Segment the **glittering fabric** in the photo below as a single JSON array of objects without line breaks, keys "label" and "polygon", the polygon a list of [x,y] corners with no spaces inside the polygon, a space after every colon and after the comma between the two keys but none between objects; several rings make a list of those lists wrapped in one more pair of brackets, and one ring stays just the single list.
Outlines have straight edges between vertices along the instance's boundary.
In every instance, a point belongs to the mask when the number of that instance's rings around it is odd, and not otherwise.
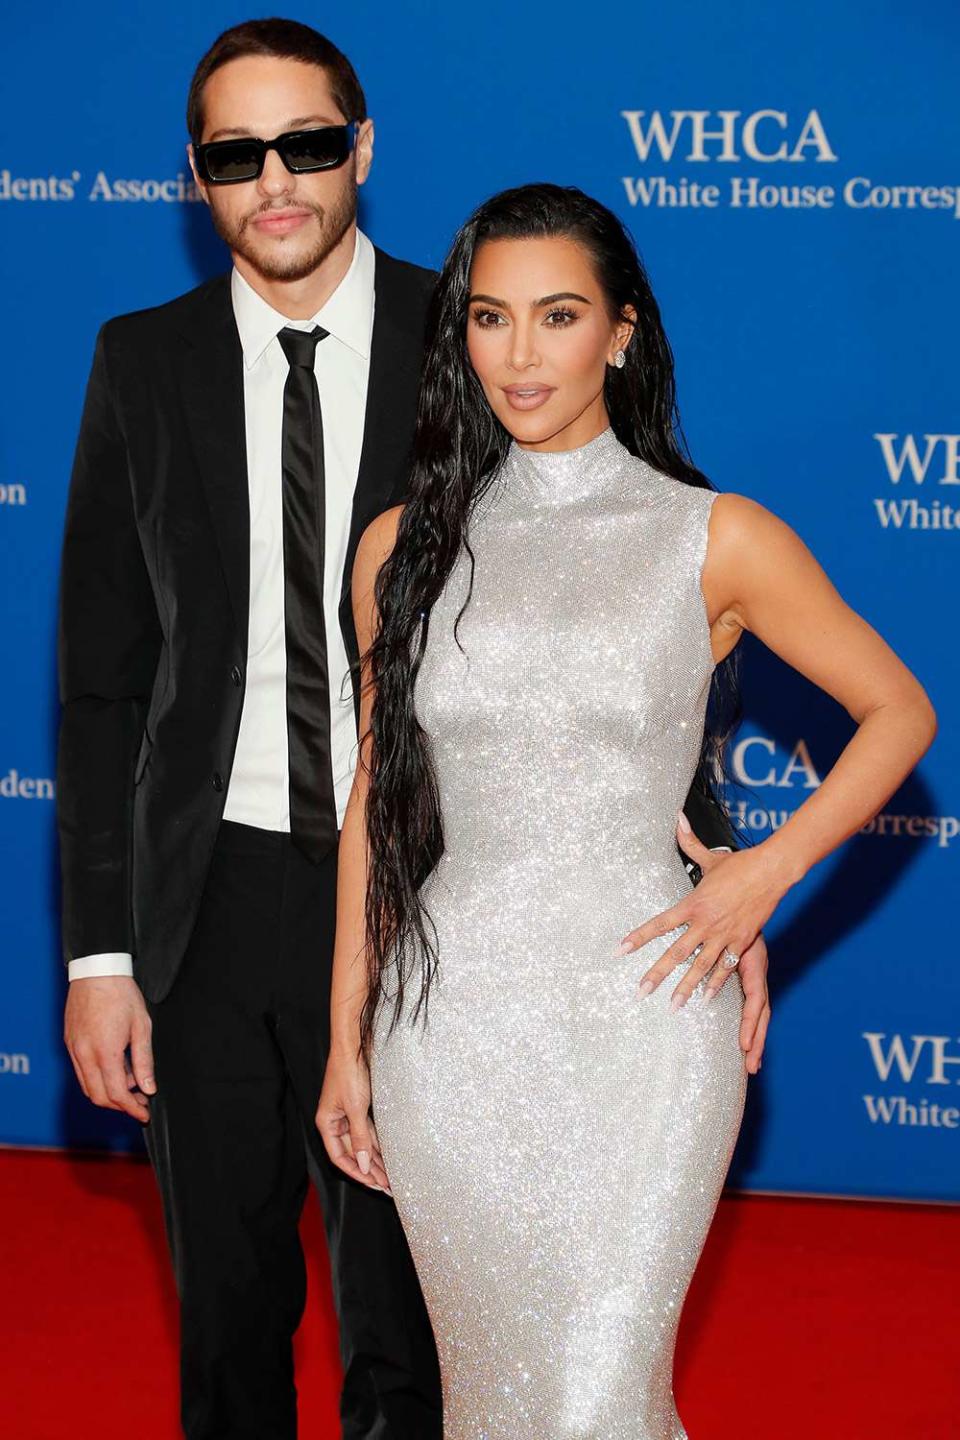
[{"label": "glittering fabric", "polygon": [[430,1312],[442,1363],[445,1440],[679,1440],[685,1436],[671,1393],[673,1349],[680,1310],[726,1175],[743,1108],[746,1078],[737,1036],[744,994],[736,973],[709,1003],[702,982],[685,1008],[671,1013],[669,999],[689,960],[647,1000],[635,998],[639,978],[679,930],[622,959],[611,955],[624,933],[687,894],[691,885],[674,843],[675,818],[695,772],[713,663],[700,581],[713,492],[687,487],[631,456],[609,429],[578,451],[537,455],[515,447],[470,527],[476,562],[473,594],[454,641],[453,622],[468,588],[470,558],[463,552],[432,614],[414,702],[434,754],[447,849],[421,892],[437,929],[440,962],[425,1028],[407,1010],[388,1039],[389,1001],[380,1008],[371,1062],[375,1116],[387,1169]]}]

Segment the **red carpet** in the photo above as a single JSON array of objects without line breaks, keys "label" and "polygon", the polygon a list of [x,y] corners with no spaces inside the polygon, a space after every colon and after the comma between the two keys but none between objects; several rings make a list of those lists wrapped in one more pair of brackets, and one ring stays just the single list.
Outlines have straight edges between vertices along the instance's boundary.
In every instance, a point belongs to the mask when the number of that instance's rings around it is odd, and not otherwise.
[{"label": "red carpet", "polygon": [[[723,1200],[685,1309],[677,1361],[677,1400],[692,1440],[956,1440],[960,1435],[960,1286],[960,1209],[729,1196]],[[0,1262],[3,1344],[0,1353],[0,1436],[7,1440],[177,1440],[176,1311],[151,1173],[147,1164],[0,1150]],[[298,1343],[302,1438],[336,1440],[336,1345],[317,1208],[312,1199],[304,1226],[313,1289]]]}]

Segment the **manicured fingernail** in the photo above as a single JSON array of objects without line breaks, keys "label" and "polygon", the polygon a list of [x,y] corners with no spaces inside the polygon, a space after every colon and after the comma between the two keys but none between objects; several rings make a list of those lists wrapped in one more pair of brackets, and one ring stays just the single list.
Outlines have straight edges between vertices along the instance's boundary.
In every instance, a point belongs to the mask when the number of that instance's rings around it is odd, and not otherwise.
[{"label": "manicured fingernail", "polygon": [[651,980],[647,979],[640,986],[638,992],[638,998],[645,998],[654,990],[654,984]]},{"label": "manicured fingernail", "polygon": [[144,1078],[143,1087],[144,1091],[148,1093],[154,1093],[156,1088],[155,1081],[152,1075]]},{"label": "manicured fingernail", "polygon": [[671,998],[670,1005],[671,1011],[677,1012],[685,1003],[685,997],[681,994],[677,993]]},{"label": "manicured fingernail", "polygon": [[719,992],[717,988],[708,988],[705,993],[705,999],[712,1001]]},{"label": "manicured fingernail", "polygon": [[357,1153],[357,1161],[362,1174],[367,1175],[370,1171],[370,1160],[368,1152],[362,1150]]},{"label": "manicured fingernail", "polygon": [[678,813],[678,820],[681,830],[685,833],[691,833],[691,825],[684,812],[682,809]]},{"label": "manicured fingernail", "polygon": [[630,953],[633,947],[631,942],[627,940],[623,940],[613,952],[613,958],[618,958]]}]

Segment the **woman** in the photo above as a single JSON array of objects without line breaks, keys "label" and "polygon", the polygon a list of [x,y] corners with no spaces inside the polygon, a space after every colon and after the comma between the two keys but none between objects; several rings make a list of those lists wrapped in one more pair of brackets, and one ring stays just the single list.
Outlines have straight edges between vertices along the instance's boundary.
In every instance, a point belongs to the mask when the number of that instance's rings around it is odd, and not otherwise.
[{"label": "woman", "polygon": [[[878,635],[845,605],[798,537],[769,511],[738,494],[718,495],[683,456],[676,437],[671,356],[648,283],[628,236],[612,213],[577,191],[538,184],[494,196],[460,230],[440,277],[425,364],[410,500],[371,523],[357,553],[352,589],[364,666],[361,757],[341,838],[331,1054],[316,1118],[333,1161],[360,1183],[393,1191],[427,1301],[442,1363],[445,1440],[675,1439],[684,1435],[671,1394],[672,1355],[680,1310],[721,1191],[742,1116],[746,1076],[737,1037],[743,998],[735,966],[789,888],[879,810],[931,743],[936,724],[926,693]],[[675,845],[676,816],[702,753],[718,750],[724,726],[704,727],[708,697],[745,629],[838,700],[859,727],[821,788],[767,841],[717,860],[694,891]]]}]

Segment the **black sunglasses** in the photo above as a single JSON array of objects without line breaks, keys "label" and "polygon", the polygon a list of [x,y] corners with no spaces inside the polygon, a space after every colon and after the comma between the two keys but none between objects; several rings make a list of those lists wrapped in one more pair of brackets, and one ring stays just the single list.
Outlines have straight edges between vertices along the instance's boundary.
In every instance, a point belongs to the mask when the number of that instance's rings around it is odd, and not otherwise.
[{"label": "black sunglasses", "polygon": [[244,182],[259,178],[263,171],[267,150],[276,150],[288,171],[296,175],[336,168],[343,164],[354,147],[359,124],[352,122],[344,125],[287,132],[270,141],[249,137],[210,142],[196,146],[194,151],[198,174],[209,184],[226,184]]}]

